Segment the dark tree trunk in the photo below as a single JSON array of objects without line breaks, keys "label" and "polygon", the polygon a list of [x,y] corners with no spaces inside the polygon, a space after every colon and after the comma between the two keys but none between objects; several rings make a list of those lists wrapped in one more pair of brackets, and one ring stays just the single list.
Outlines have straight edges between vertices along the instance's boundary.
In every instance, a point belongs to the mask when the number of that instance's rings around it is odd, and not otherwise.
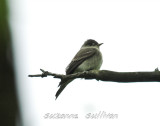
[{"label": "dark tree trunk", "polygon": [[13,67],[12,49],[11,46],[11,38],[9,26],[8,21],[8,11],[7,4],[5,4],[9,1],[5,0],[1,0],[0,3],[0,125],[3,126],[15,126],[16,124],[16,119],[18,115],[18,105],[16,93],[15,77]]}]

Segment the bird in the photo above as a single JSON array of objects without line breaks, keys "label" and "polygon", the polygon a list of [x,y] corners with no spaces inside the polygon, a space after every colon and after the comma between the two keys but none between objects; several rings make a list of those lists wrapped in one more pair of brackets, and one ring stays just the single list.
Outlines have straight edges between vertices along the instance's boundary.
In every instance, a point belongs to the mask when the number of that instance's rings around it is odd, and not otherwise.
[{"label": "bird", "polygon": [[[82,45],[80,49],[74,57],[66,68],[66,75],[73,74],[79,72],[81,72],[93,70],[99,70],[101,66],[103,61],[102,54],[99,48],[103,43],[99,43],[96,41],[92,39],[89,39],[85,41],[83,45]],[[60,82],[58,91],[57,91],[55,96],[57,100],[58,97],[67,85],[72,81],[74,80],[72,79],[68,80],[63,82],[63,81]]]}]

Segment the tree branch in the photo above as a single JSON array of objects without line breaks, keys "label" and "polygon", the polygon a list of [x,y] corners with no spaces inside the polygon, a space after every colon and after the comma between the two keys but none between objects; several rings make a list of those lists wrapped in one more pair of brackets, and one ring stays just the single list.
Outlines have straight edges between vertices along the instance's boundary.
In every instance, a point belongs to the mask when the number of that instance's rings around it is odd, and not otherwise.
[{"label": "tree branch", "polygon": [[42,74],[30,75],[28,76],[31,77],[42,77],[53,76],[54,78],[58,78],[62,80],[60,81],[66,81],[70,79],[82,78],[87,79],[94,79],[104,81],[122,82],[126,82],[124,83],[131,82],[160,82],[160,72],[157,67],[154,72],[118,72],[106,70],[94,70],[82,72],[77,73],[68,75],[58,74],[53,73],[46,71],[42,70],[44,69],[40,69],[42,72]]}]

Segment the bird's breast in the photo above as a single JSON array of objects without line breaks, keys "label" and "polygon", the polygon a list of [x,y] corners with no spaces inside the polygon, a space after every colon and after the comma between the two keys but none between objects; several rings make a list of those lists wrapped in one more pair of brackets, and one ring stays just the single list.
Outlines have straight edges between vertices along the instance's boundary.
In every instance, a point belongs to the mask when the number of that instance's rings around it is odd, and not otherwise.
[{"label": "bird's breast", "polygon": [[100,51],[98,49],[95,54],[91,57],[85,60],[82,64],[78,66],[74,73],[79,72],[91,70],[99,70],[102,64],[103,60],[102,59],[102,55]]}]

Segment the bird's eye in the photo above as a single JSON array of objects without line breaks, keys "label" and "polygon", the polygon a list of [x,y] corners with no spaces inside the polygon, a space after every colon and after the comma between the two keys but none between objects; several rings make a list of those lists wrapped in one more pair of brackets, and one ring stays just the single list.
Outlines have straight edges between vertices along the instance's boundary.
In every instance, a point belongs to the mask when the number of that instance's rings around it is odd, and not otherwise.
[{"label": "bird's eye", "polygon": [[94,44],[96,43],[92,43],[92,46],[96,45]]}]

